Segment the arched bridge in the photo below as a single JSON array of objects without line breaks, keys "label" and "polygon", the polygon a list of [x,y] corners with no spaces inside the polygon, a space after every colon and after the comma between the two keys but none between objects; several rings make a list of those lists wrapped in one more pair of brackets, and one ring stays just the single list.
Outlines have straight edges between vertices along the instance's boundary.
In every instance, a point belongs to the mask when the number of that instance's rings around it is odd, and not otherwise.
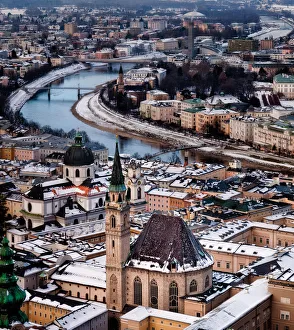
[{"label": "arched bridge", "polygon": [[148,159],[152,159],[164,154],[168,153],[173,152],[184,150],[196,149],[201,147],[203,145],[199,145],[199,144],[194,146],[178,147],[174,147],[161,150],[158,152],[152,155],[149,156]]}]

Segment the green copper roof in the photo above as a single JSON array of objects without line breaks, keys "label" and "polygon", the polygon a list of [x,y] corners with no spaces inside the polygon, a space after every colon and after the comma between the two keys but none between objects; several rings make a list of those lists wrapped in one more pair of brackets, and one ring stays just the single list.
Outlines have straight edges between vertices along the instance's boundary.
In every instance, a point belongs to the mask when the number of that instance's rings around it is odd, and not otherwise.
[{"label": "green copper roof", "polygon": [[279,83],[289,83],[293,84],[294,82],[294,75],[281,74],[277,74],[279,75],[274,76],[274,82]]},{"label": "green copper roof", "polygon": [[122,171],[118,147],[118,142],[116,142],[116,146],[113,165],[112,172],[112,174],[110,182],[109,191],[112,192],[126,191],[126,189],[124,181],[124,177]]},{"label": "green copper roof", "polygon": [[18,322],[23,323],[27,321],[27,317],[20,309],[23,302],[26,296],[25,291],[18,286],[17,283],[18,278],[13,271],[14,266],[14,262],[12,258],[14,255],[14,251],[9,247],[9,243],[8,238],[4,237],[1,243],[0,254],[0,319],[0,328],[11,328],[11,324],[14,322]]}]

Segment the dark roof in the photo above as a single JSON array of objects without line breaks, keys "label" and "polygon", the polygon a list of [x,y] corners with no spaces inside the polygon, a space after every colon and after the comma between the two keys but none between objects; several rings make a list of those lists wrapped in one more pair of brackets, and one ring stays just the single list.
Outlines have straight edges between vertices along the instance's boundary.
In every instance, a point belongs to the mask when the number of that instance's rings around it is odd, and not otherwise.
[{"label": "dark roof", "polygon": [[181,217],[168,216],[154,213],[136,241],[132,246],[129,258],[129,266],[132,265],[131,260],[150,261],[158,264],[162,267],[166,264],[168,269],[171,269],[173,264],[177,264],[177,268],[182,267],[188,269],[192,267],[198,267],[205,268],[213,263],[212,257],[206,252],[187,226]]},{"label": "dark roof", "polygon": [[75,138],[75,142],[73,146],[69,147],[64,156],[64,164],[70,166],[78,166],[89,165],[94,163],[94,157],[92,152],[90,148],[83,146],[82,141],[82,137],[78,134]]},{"label": "dark roof", "polygon": [[125,191],[126,189],[124,182],[124,177],[122,171],[118,147],[118,142],[116,142],[116,146],[113,164],[112,171],[112,175],[110,181],[109,191],[112,192]]}]

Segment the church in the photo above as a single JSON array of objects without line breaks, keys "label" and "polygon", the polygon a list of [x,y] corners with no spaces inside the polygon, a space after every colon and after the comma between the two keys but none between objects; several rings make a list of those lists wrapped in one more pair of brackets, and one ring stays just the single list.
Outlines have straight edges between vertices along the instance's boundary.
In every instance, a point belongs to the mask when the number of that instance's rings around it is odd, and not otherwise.
[{"label": "church", "polygon": [[154,214],[135,242],[130,245],[130,198],[122,171],[118,148],[117,143],[109,191],[106,197],[106,270],[107,306],[112,316],[116,317],[126,311],[129,307],[141,305],[168,311],[183,313],[185,297],[202,293],[210,289],[212,285],[212,274],[213,258],[205,251],[184,222],[180,217],[168,216],[160,214]]},{"label": "church", "polygon": [[22,206],[22,213],[26,223],[26,227],[30,229],[43,226],[48,223],[57,222],[61,227],[78,224],[99,220],[104,221],[104,207],[107,188],[100,183],[98,179],[95,179],[94,166],[94,156],[91,150],[83,145],[81,133],[77,133],[74,143],[65,153],[63,164],[63,177],[59,179],[48,181],[35,185],[23,195]]}]

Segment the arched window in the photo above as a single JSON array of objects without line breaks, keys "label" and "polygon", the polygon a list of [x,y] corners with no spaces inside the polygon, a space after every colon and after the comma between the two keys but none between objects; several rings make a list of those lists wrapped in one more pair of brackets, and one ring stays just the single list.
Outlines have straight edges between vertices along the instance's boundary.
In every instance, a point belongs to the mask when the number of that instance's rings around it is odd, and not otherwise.
[{"label": "arched window", "polygon": [[205,288],[209,287],[209,277],[207,274],[205,281]]},{"label": "arched window", "polygon": [[94,298],[95,301],[97,301],[97,295],[95,295]]},{"label": "arched window", "polygon": [[32,220],[30,219],[28,219],[28,228],[29,230],[32,229]]},{"label": "arched window", "polygon": [[174,312],[178,312],[178,288],[177,283],[173,281],[170,285],[169,290],[169,311]]},{"label": "arched window", "polygon": [[150,306],[153,308],[158,308],[158,287],[157,282],[153,279],[150,284]]},{"label": "arched window", "polygon": [[28,206],[28,212],[31,212],[32,210],[32,205],[29,201]]},{"label": "arched window", "polygon": [[142,284],[141,279],[137,276],[134,280],[134,304],[138,305],[142,305]]},{"label": "arched window", "polygon": [[111,219],[111,228],[115,228],[116,226],[116,219],[112,214]]},{"label": "arched window", "polygon": [[141,187],[138,187],[137,192],[137,198],[140,199],[141,199]]},{"label": "arched window", "polygon": [[101,198],[100,197],[98,203],[100,208],[101,207],[103,206],[103,199]]},{"label": "arched window", "polygon": [[85,298],[87,301],[89,299],[88,294],[89,293],[86,293]]},{"label": "arched window", "polygon": [[75,175],[77,178],[80,177],[80,173],[79,169],[76,169],[75,174],[77,175]]},{"label": "arched window", "polygon": [[77,297],[80,298],[80,292],[77,292]]},{"label": "arched window", "polygon": [[123,217],[124,224],[123,222],[125,228],[126,226],[127,228],[128,221],[128,217],[126,213]]},{"label": "arched window", "polygon": [[99,220],[103,219],[103,214],[99,214],[98,220],[99,218]]},{"label": "arched window", "polygon": [[74,219],[74,225],[79,224],[79,220],[78,219]]},{"label": "arched window", "polygon": [[69,171],[67,167],[66,170],[66,176],[69,176]]},{"label": "arched window", "polygon": [[69,296],[73,295],[72,294],[72,291],[70,289],[69,291]]},{"label": "arched window", "polygon": [[113,273],[110,278],[110,302],[115,304],[116,303],[117,291],[117,284],[118,282],[116,277]]},{"label": "arched window", "polygon": [[195,279],[193,279],[190,284],[190,290],[191,294],[192,292],[196,292],[197,290],[197,283]]},{"label": "arched window", "polygon": [[90,168],[88,168],[87,171],[87,177],[90,177]]}]

